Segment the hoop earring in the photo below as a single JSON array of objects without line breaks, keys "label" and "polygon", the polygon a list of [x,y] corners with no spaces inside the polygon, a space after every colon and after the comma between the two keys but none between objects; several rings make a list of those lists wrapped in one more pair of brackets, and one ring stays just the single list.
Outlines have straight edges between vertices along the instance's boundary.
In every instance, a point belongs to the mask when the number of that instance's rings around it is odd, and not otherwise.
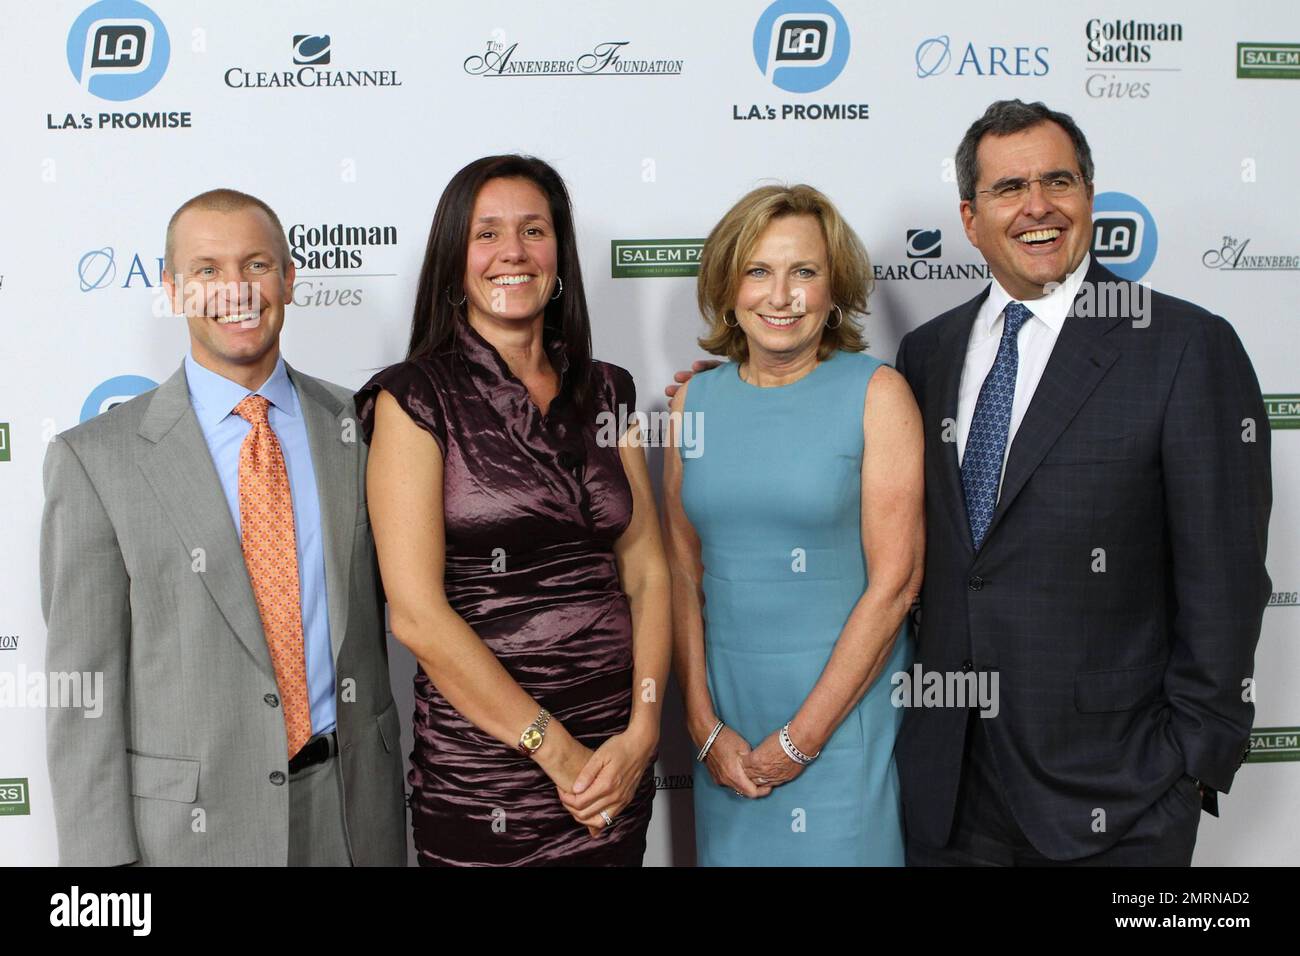
[{"label": "hoop earring", "polygon": [[835,305],[835,309],[839,320],[833,325],[830,324],[829,319],[824,327],[832,330],[839,328],[843,323],[843,313],[841,309],[838,305]]},{"label": "hoop earring", "polygon": [[[726,326],[730,328],[735,328],[739,326],[738,318],[735,317],[733,310],[729,310],[723,314],[723,321]],[[730,314],[734,321],[728,322],[727,318]]]},{"label": "hoop earring", "polygon": [[555,301],[563,294],[563,284],[562,279],[558,274],[556,278],[559,288],[550,298],[550,301]]},{"label": "hoop earring", "polygon": [[467,300],[467,296],[464,292],[460,301],[456,302],[451,299],[451,289],[449,285],[445,291],[445,296],[450,305],[457,307],[464,305]]}]

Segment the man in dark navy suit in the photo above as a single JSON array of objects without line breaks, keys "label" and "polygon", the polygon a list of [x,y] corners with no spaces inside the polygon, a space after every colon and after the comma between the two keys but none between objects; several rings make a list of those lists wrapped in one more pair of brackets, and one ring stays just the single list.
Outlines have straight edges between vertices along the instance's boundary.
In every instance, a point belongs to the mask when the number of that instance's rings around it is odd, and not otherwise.
[{"label": "man in dark navy suit", "polygon": [[926,428],[927,556],[916,661],[921,674],[943,674],[946,686],[996,688],[996,706],[976,709],[965,699],[908,708],[897,747],[911,865],[1190,864],[1201,808],[1217,815],[1217,792],[1228,790],[1248,748],[1253,715],[1253,658],[1271,585],[1264,566],[1271,497],[1269,426],[1254,371],[1231,325],[1195,305],[1120,280],[1090,256],[1093,165],[1087,141],[1069,116],[1015,100],[996,102],[967,132],[956,155],[962,216],[967,235],[990,265],[994,281],[979,296],[912,331],[901,343],[896,364],[916,393]]}]

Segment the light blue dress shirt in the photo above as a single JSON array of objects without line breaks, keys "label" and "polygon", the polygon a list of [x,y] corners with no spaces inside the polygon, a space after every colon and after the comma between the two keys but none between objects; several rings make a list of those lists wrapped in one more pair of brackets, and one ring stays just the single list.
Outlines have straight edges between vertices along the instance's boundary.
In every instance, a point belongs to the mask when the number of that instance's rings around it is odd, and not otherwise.
[{"label": "light blue dress shirt", "polygon": [[188,354],[184,362],[191,402],[224,491],[238,538],[241,526],[238,489],[239,456],[242,444],[252,425],[232,411],[248,394],[260,394],[269,401],[268,421],[281,446],[287,470],[293,506],[307,681],[313,734],[333,731],[336,723],[335,676],[330,639],[319,497],[305,423],[298,397],[281,357],[267,381],[254,392],[201,366]]}]

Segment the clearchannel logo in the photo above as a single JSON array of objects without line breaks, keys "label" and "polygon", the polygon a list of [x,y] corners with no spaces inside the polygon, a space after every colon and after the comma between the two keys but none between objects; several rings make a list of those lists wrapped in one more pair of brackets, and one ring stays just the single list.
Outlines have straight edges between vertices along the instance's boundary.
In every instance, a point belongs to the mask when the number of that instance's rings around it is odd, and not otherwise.
[{"label": "clearchannel logo", "polygon": [[807,93],[823,89],[838,77],[847,62],[850,50],[850,34],[846,20],[835,6],[823,0],[779,0],[768,7],[759,18],[753,34],[754,57],[761,72],[779,88],[788,92]]},{"label": "clearchannel logo", "polygon": [[94,388],[83,404],[78,422],[85,422],[149,390],[157,387],[158,383],[146,377],[137,375],[120,375],[109,379]]},{"label": "clearchannel logo", "polygon": [[1131,282],[1137,282],[1147,273],[1157,255],[1158,233],[1154,219],[1144,204],[1131,195],[1119,192],[1105,192],[1095,196],[1093,210],[1093,238],[1091,251],[1098,261],[1121,278]]},{"label": "clearchannel logo", "polygon": [[82,88],[100,99],[119,101],[136,99],[152,90],[162,78],[168,66],[170,54],[169,36],[161,19],[148,7],[136,0],[101,0],[85,9],[72,25],[67,38],[67,61],[72,74]]}]

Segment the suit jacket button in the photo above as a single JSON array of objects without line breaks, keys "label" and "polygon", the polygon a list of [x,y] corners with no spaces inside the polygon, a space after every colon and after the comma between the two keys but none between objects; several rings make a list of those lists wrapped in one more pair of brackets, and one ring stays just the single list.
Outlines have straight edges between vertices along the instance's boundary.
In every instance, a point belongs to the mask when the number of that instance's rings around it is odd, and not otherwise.
[{"label": "suit jacket button", "polygon": [[284,784],[286,777],[284,773],[278,770],[270,773],[269,780],[273,785],[280,786]]},{"label": "suit jacket button", "polygon": [[968,581],[968,588],[973,591],[980,591],[984,585],[984,579],[980,576],[976,575],[971,577]]},{"label": "suit jacket button", "polygon": [[962,662],[961,667],[962,672],[968,672],[972,670],[974,666],[972,660],[967,659]]},{"label": "suit jacket button", "polygon": [[277,695],[272,693],[264,694],[264,702],[269,706],[273,708],[279,706],[279,699]]}]

